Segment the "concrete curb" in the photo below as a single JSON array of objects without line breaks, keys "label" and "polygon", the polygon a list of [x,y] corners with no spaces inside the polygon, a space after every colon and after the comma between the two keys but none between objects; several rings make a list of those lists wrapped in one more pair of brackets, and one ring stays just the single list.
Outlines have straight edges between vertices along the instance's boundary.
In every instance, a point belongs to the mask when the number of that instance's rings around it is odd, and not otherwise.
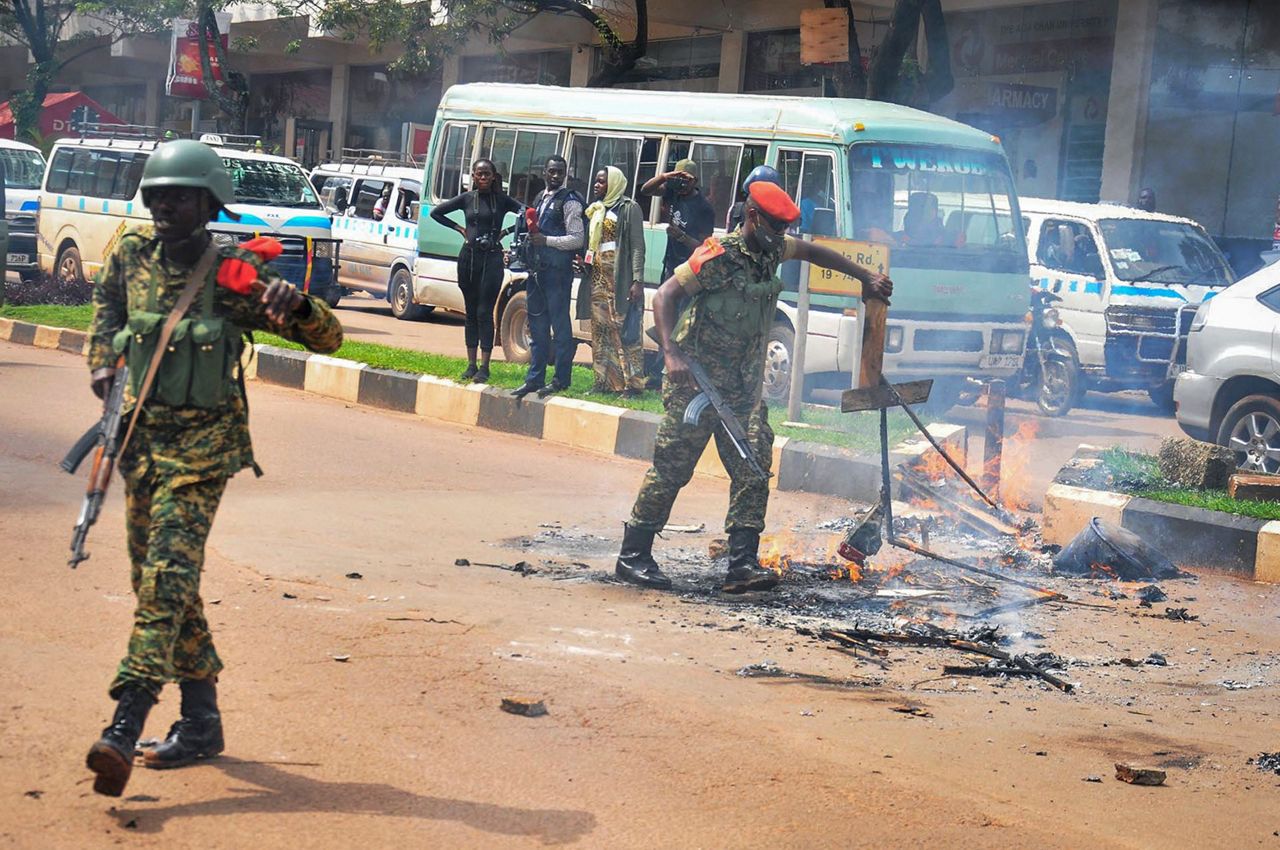
[{"label": "concrete curb", "polygon": [[1211,510],[1164,503],[1118,493],[1053,483],[1047,491],[1044,504],[1043,541],[1048,544],[1065,546],[1095,517],[1128,529],[1154,544],[1180,567],[1226,574],[1261,582],[1280,583],[1280,521],[1269,521],[1242,517]]},{"label": "concrete curb", "polygon": [[[245,360],[245,377],[366,406],[407,413],[469,427],[480,427],[543,440],[589,452],[641,460],[651,459],[660,415],[574,399],[529,397],[518,401],[505,390],[374,368],[339,358],[259,344]],[[880,487],[879,457],[860,456],[847,449],[777,437],[774,442],[772,487],[862,501],[876,498]],[[83,353],[89,344],[86,333],[0,318],[0,340]],[[931,433],[953,453],[963,456],[967,434],[963,425],[931,425]],[[895,464],[917,460],[934,450],[919,437],[894,448],[890,460]],[[696,468],[696,473],[721,478],[728,477],[711,442]],[[1280,554],[1280,522],[1265,546]]]}]

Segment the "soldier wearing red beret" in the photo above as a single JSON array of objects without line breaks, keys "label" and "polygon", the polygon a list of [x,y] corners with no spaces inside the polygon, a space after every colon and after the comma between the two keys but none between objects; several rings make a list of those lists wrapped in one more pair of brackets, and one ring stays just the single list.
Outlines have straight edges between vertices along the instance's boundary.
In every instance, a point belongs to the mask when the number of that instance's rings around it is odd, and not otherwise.
[{"label": "soldier wearing red beret", "polygon": [[[773,434],[761,396],[766,344],[782,285],[776,273],[783,260],[799,259],[852,276],[863,283],[863,297],[888,301],[894,287],[888,277],[863,268],[835,251],[787,235],[788,227],[800,217],[800,209],[778,185],[761,180],[751,184],[742,228],[722,238],[709,238],[659,287],[652,302],[656,330],[667,370],[662,392],[666,414],[658,429],[653,459],[627,524],[615,572],[621,579],[647,587],[668,588],[672,585],[652,556],[653,537],[665,526],[678,492],[689,481],[710,437],[715,434],[717,451],[730,477],[730,501],[725,527],[729,537],[729,571],[722,590],[732,593],[769,589],[778,583],[777,574],[760,566],[757,552],[768,500],[768,483],[752,473],[712,415],[704,415],[696,425],[683,422],[684,410],[699,391],[691,377],[686,355],[696,358],[744,427],[759,464],[767,471],[772,459]],[[676,302],[686,296],[691,301],[677,321]]]}]

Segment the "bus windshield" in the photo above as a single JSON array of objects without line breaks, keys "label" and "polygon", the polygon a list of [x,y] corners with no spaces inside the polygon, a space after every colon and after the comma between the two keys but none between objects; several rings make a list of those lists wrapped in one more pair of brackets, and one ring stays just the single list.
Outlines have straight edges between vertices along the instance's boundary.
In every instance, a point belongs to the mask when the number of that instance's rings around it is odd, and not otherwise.
[{"label": "bus windshield", "polygon": [[39,189],[43,180],[46,163],[38,152],[31,150],[7,148],[0,148],[0,160],[3,160],[5,171],[5,185],[12,189]]},{"label": "bus windshield", "polygon": [[889,245],[894,267],[943,268],[1015,272],[1026,269],[1026,254],[1020,225],[1011,217],[1013,186],[1006,162],[997,154],[942,147],[881,143],[855,145],[850,151],[855,238]]},{"label": "bus windshield", "polygon": [[1234,282],[1234,277],[1220,250],[1199,228],[1188,223],[1141,219],[1103,219],[1098,222],[1117,278],[1126,281],[1142,281],[1171,284],[1226,286]]},{"label": "bus windshield", "polygon": [[321,205],[305,173],[298,165],[268,160],[224,156],[223,161],[231,177],[237,202],[254,205],[319,209]]}]

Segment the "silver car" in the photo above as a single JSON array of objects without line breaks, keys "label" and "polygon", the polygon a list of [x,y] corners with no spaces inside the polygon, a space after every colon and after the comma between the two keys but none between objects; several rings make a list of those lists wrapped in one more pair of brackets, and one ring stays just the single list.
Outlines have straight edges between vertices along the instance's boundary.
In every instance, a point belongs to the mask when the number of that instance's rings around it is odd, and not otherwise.
[{"label": "silver car", "polygon": [[1239,467],[1252,472],[1280,473],[1280,262],[1259,270],[1204,302],[1194,318],[1188,339],[1187,369],[1176,380],[1174,395],[1178,423],[1190,437],[1216,442],[1235,451]]}]

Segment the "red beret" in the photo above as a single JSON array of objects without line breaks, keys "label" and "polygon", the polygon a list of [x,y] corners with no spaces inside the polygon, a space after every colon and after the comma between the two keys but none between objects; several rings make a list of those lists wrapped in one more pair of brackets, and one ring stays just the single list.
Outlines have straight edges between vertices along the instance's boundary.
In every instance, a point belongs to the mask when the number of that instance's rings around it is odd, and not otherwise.
[{"label": "red beret", "polygon": [[800,218],[801,211],[788,194],[776,184],[763,180],[752,182],[748,190],[750,197],[765,214],[777,220],[790,223]]}]

